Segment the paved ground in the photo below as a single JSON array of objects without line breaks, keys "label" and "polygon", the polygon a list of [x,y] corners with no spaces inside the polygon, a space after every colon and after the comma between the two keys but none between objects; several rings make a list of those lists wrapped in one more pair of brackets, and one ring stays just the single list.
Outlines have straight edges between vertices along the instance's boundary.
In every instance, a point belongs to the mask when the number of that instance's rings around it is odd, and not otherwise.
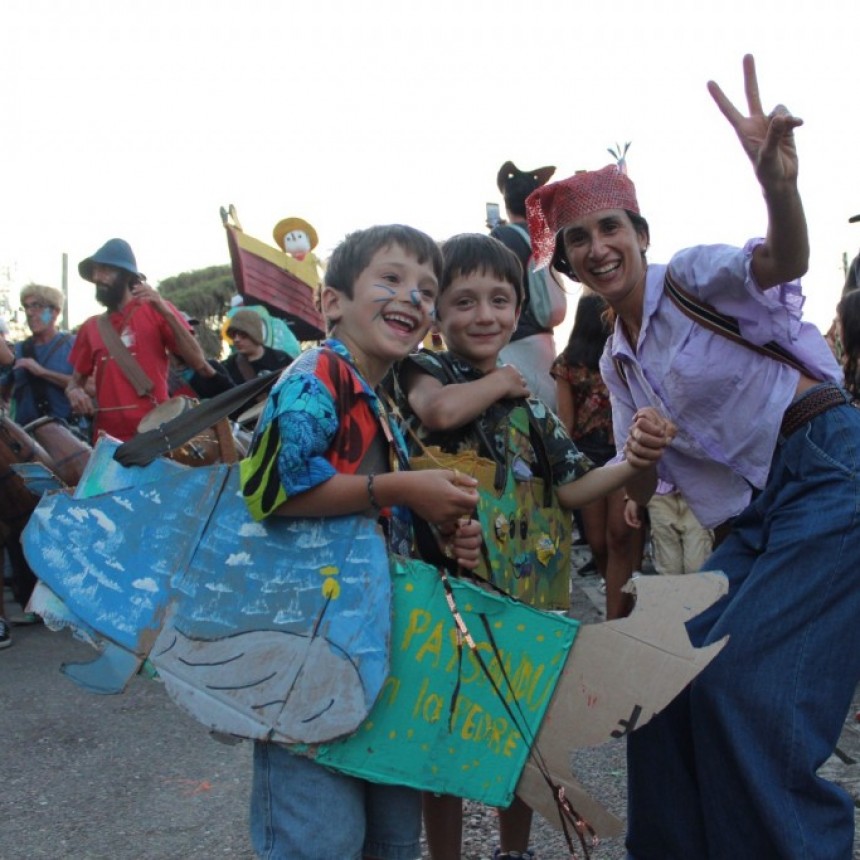
[{"label": "paved ground", "polygon": [[[101,697],[82,692],[57,671],[62,661],[91,659],[92,651],[66,634],[53,634],[40,626],[14,627],[14,645],[0,653],[0,860],[63,858],[71,860],[192,860],[219,857],[247,860],[253,856],[247,839],[247,800],[250,768],[248,744],[225,746],[213,740],[168,700],[160,684],[137,678],[122,696]],[[573,767],[579,777],[607,806],[624,816],[624,748],[619,744],[574,754]],[[851,714],[840,744],[840,755],[827,764],[828,776],[845,784],[860,802],[860,727]],[[474,860],[491,856],[493,844],[487,842],[493,815],[477,805],[468,805],[464,857]],[[575,613],[585,622],[599,621],[602,599],[596,590],[596,580],[579,577],[574,588]],[[542,860],[566,857],[563,840],[544,824],[537,823],[533,840]],[[624,855],[621,845],[612,842],[601,845],[593,854],[594,860],[616,860]]]}]

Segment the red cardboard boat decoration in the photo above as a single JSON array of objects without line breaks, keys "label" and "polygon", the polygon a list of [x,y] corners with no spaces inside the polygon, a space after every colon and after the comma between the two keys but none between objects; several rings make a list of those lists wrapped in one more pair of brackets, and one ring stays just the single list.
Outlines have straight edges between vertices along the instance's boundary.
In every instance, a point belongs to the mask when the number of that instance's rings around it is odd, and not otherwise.
[{"label": "red cardboard boat decoration", "polygon": [[[321,283],[319,259],[312,253],[312,246],[316,244],[316,234],[312,227],[301,219],[283,219],[275,228],[275,237],[284,244],[279,249],[244,233],[234,207],[221,208],[221,217],[225,228],[235,284],[246,305],[263,305],[272,315],[286,320],[298,341],[319,340],[325,336],[324,322],[316,304],[316,297]],[[284,225],[294,228],[284,233],[280,232]],[[300,234],[310,241],[302,243]]]}]

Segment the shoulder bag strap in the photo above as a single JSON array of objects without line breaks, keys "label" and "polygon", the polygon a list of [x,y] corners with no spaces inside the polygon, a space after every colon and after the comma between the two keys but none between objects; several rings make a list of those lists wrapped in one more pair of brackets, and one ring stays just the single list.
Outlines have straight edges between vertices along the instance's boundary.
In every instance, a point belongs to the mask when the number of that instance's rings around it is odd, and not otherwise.
[{"label": "shoulder bag strap", "polygon": [[772,341],[762,345],[753,344],[742,336],[737,320],[716,310],[713,306],[700,301],[676,282],[667,269],[664,281],[664,290],[681,312],[698,324],[739,344],[759,354],[781,362],[812,378],[817,378],[786,349],[779,344]]},{"label": "shoulder bag strap", "polygon": [[[30,388],[32,392],[35,405],[39,416],[44,416],[50,414],[50,405],[48,401],[48,392],[46,380],[29,372],[25,371]],[[48,361],[57,349],[71,337],[67,333],[56,336],[41,361],[36,360],[35,345],[32,335],[23,341],[21,351],[23,357],[31,358],[42,366],[46,366]]]},{"label": "shoulder bag strap", "polygon": [[[68,333],[61,333],[52,341],[51,345],[39,363],[44,366],[57,349],[66,342],[72,336]],[[35,358],[35,345],[32,336],[26,339],[22,344],[22,354],[28,357]]]},{"label": "shoulder bag strap", "polygon": [[530,441],[538,461],[544,484],[544,507],[550,507],[552,503],[553,476],[544,436],[530,407],[527,399],[523,398],[521,402],[526,412],[529,421]]},{"label": "shoulder bag strap", "polygon": [[121,371],[140,397],[148,396],[154,388],[154,384],[141,367],[130,351],[126,347],[110,322],[109,311],[97,316],[97,328],[108,352],[116,361]]},{"label": "shoulder bag strap", "polygon": [[532,246],[530,236],[527,229],[518,223],[509,223],[507,226],[514,230],[525,243],[531,254]]},{"label": "shoulder bag strap", "polygon": [[[552,470],[543,436],[526,398],[521,398],[516,401],[525,411],[529,425],[530,442],[534,451],[544,483],[544,507],[549,507],[552,503]],[[490,453],[496,464],[496,470],[494,480],[494,486],[498,491],[505,487],[507,465],[499,457],[494,445],[491,443],[480,419],[476,419],[471,423],[483,445]],[[455,376],[448,357],[442,354],[435,354],[450,381],[454,383],[458,382]]]},{"label": "shoulder bag strap", "polygon": [[249,359],[244,355],[237,352],[236,355],[236,365],[242,378],[246,381],[248,381],[256,377],[257,375]]},{"label": "shoulder bag strap", "polygon": [[[25,370],[26,383],[30,388],[38,417],[46,416],[49,412],[49,406],[47,398],[47,387],[45,381],[40,377]],[[35,353],[35,345],[33,337],[31,335],[21,343],[21,353],[22,357],[31,359],[37,361]]]},{"label": "shoulder bag strap", "polygon": [[[500,458],[493,443],[488,436],[481,420],[477,417],[471,424],[485,449],[493,460],[495,464],[494,487],[497,491],[501,491],[505,486],[507,465],[503,458]],[[459,384],[463,381],[457,378],[448,356],[442,353],[434,353],[434,357],[438,360],[450,384]]]}]

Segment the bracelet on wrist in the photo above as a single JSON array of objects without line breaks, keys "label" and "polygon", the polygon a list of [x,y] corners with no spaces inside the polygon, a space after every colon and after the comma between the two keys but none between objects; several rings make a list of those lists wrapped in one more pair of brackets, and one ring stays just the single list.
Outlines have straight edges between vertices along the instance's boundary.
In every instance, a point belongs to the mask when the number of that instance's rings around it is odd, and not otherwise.
[{"label": "bracelet on wrist", "polygon": [[378,512],[381,512],[382,508],[375,495],[374,484],[375,474],[372,473],[367,476],[367,492],[371,506]]}]

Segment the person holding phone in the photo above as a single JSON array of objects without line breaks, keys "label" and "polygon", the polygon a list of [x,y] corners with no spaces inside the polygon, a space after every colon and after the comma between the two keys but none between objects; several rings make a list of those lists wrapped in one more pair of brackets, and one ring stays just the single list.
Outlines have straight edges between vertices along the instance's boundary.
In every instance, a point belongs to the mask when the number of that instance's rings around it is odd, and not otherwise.
[{"label": "person holding phone", "polygon": [[[556,355],[552,328],[563,320],[566,309],[566,295],[554,274],[549,271],[536,272],[531,261],[532,253],[530,236],[527,223],[525,202],[528,195],[549,181],[555,171],[555,166],[547,166],[527,171],[520,171],[512,161],[507,161],[500,168],[497,177],[497,187],[504,197],[507,222],[498,221],[489,234],[500,241],[517,255],[523,267],[523,282],[524,299],[518,324],[509,344],[501,353],[501,360],[518,368],[525,377],[531,394],[556,411],[556,386],[549,372]],[[488,204],[487,210],[488,227],[494,213]]]},{"label": "person holding phone", "polygon": [[[145,277],[139,270],[130,245],[122,239],[113,238],[80,263],[78,269],[81,277],[95,285],[97,299],[107,310],[100,318],[105,319],[119,340],[103,337],[110,332],[99,326],[100,315],[88,318],[81,327],[70,355],[74,371],[65,391],[74,412],[94,416],[94,435],[102,431],[121,441],[126,441],[135,435],[141,419],[157,405],[168,399],[169,354],[176,354],[191,368],[203,377],[214,374],[189,326],[176,308],[147,283]],[[90,376],[94,381],[96,400],[95,404],[83,388]],[[134,364],[144,377],[135,381]]]},{"label": "person holding phone", "polygon": [[504,223],[501,217],[500,207],[498,203],[492,202],[487,202],[486,207],[486,224],[488,229],[493,230]]}]

